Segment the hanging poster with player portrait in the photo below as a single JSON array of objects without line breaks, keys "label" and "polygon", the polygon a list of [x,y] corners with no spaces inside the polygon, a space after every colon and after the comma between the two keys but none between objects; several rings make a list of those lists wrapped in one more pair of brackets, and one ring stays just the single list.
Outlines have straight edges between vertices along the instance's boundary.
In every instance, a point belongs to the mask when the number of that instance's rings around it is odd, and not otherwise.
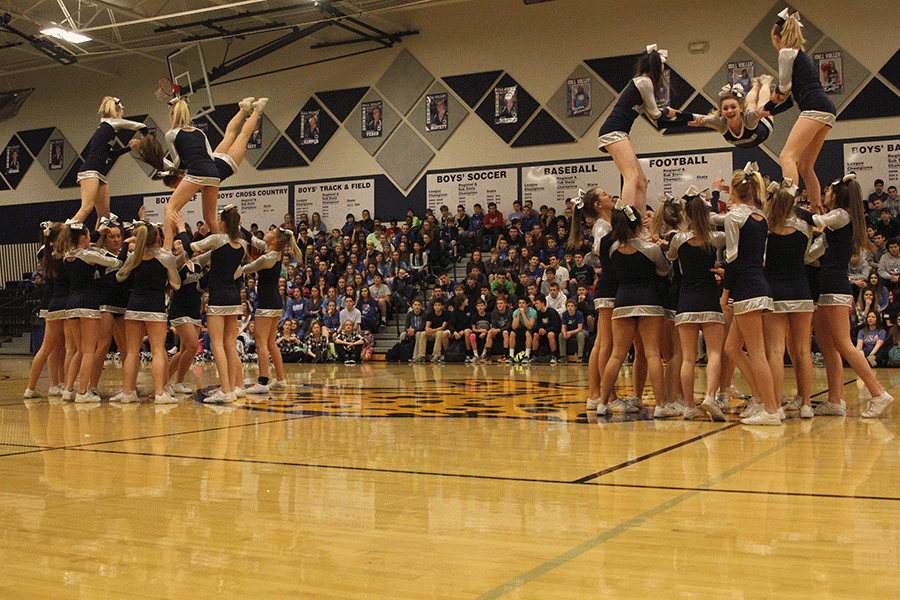
[{"label": "hanging poster with player portrait", "polygon": [[426,132],[442,130],[446,130],[448,127],[449,116],[448,118],[447,93],[439,93],[441,94],[426,95],[426,125],[425,130]]},{"label": "hanging poster with player portrait", "polygon": [[21,168],[19,159],[20,149],[20,145],[11,145],[6,147],[6,174],[18,174]]},{"label": "hanging poster with player portrait", "polygon": [[571,117],[580,116],[591,116],[591,78],[579,78],[577,79],[567,79],[567,116]]},{"label": "hanging poster with player portrait", "polygon": [[64,162],[64,140],[51,140],[50,143],[49,170],[58,170],[63,168]]},{"label": "hanging poster with player portrait", "polygon": [[741,62],[731,62],[727,64],[727,69],[728,77],[727,84],[733,86],[736,84],[740,85],[745,95],[752,89],[752,80],[755,75],[755,61],[743,61]]},{"label": "hanging poster with player portrait", "polygon": [[508,124],[517,123],[517,86],[499,87],[495,88],[495,124]]},{"label": "hanging poster with player portrait", "polygon": [[813,56],[817,69],[822,87],[827,94],[842,94],[843,90],[842,77],[843,73],[842,62],[842,51],[834,51],[830,52],[816,53]]},{"label": "hanging poster with player portrait", "polygon": [[251,134],[249,139],[247,143],[247,149],[249,150],[258,149],[262,148],[263,139],[262,132],[262,127],[263,119],[259,119],[254,130]]},{"label": "hanging poster with player portrait", "polygon": [[319,110],[313,111],[301,111],[302,130],[301,135],[302,145],[314,145],[319,143]]},{"label": "hanging poster with player portrait", "polygon": [[382,119],[383,115],[383,105],[381,100],[366,102],[362,103],[362,113],[361,117],[362,129],[362,137],[367,138],[382,136],[383,123]]}]

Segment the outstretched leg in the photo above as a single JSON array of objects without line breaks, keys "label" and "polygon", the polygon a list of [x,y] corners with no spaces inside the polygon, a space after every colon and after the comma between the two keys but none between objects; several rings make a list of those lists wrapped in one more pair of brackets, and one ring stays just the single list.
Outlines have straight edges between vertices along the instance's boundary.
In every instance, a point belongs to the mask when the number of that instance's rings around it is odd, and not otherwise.
[{"label": "outstretched leg", "polygon": [[252,134],[255,130],[260,114],[259,110],[254,109],[250,113],[231,146],[225,151],[234,161],[240,167],[247,149],[247,145]]},{"label": "outstretched leg", "polygon": [[222,140],[215,149],[215,153],[227,153],[235,141],[242,124],[250,111],[250,102],[252,102],[252,98],[246,98],[239,103],[239,110],[230,121],[227,126]]}]

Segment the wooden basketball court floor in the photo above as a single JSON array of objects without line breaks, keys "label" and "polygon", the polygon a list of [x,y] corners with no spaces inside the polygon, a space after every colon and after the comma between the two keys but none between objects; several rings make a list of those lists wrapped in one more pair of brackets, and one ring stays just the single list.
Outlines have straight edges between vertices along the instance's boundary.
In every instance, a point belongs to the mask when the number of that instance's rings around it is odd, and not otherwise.
[{"label": "wooden basketball court floor", "polygon": [[[897,411],[885,419],[861,420],[855,380],[848,371],[844,391],[850,415],[789,420],[779,428],[742,427],[731,414],[727,423],[633,418],[601,421],[585,414],[586,369],[574,366],[291,365],[287,392],[230,406],[209,406],[189,397],[177,405],[77,405],[44,398],[26,403],[21,398],[29,363],[24,358],[0,360],[0,525],[0,599],[389,598],[393,599],[752,598],[900,598],[900,446]],[[880,370],[879,377],[897,395],[900,371]],[[196,366],[190,381],[208,386],[212,366]],[[110,367],[101,392],[112,392],[120,370]],[[815,401],[822,398],[825,371],[816,368]],[[146,371],[139,387],[150,387]]]}]

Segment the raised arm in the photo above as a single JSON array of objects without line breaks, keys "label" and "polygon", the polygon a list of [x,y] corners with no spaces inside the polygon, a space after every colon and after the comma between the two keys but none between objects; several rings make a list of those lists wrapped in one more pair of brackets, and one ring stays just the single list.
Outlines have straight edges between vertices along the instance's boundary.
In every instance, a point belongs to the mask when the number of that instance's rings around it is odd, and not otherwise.
[{"label": "raised arm", "polygon": [[279,261],[279,256],[278,252],[274,250],[258,258],[250,263],[246,264],[239,268],[240,276],[255,272],[272,267]]}]

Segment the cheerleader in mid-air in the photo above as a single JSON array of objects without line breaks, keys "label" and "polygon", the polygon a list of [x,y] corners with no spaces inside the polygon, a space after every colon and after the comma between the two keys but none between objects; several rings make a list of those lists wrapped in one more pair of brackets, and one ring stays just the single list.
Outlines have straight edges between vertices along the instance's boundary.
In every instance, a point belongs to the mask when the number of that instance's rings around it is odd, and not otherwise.
[{"label": "cheerleader in mid-air", "polygon": [[[241,268],[240,276],[258,271],[257,282],[258,303],[255,315],[255,338],[258,357],[259,371],[258,382],[245,391],[254,394],[265,394],[272,390],[286,389],[286,384],[281,354],[276,342],[276,337],[279,319],[283,311],[283,302],[278,289],[281,267],[281,255],[287,248],[297,260],[302,260],[302,252],[296,243],[293,232],[285,227],[268,230],[264,238],[267,248],[267,253]],[[269,361],[270,355],[273,362],[276,378],[270,382],[269,375]]]},{"label": "cheerleader in mid-air", "polygon": [[771,116],[761,118],[756,111],[770,100],[770,92],[771,76],[764,75],[753,79],[753,87],[745,96],[743,87],[739,84],[724,86],[719,94],[718,109],[709,115],[695,115],[684,111],[680,112],[681,117],[686,120],[688,125],[698,127],[707,127],[718,131],[728,143],[744,149],[756,147],[767,140],[775,125]]},{"label": "cheerleader in mid-air", "polygon": [[54,258],[55,242],[63,224],[48,222],[41,223],[43,244],[38,254],[42,273],[45,281],[39,316],[45,320],[45,331],[41,347],[35,355],[31,367],[28,387],[23,394],[25,399],[39,398],[41,394],[36,391],[37,383],[45,365],[48,365],[48,378],[51,383],[47,396],[60,396],[64,389],[65,374],[64,369],[64,349],[63,324],[65,320],[65,297],[56,303],[63,308],[52,318],[49,315],[55,294],[56,282],[59,278],[56,270],[60,265]]},{"label": "cheerleader in mid-air", "polygon": [[121,102],[118,98],[106,96],[102,101],[98,112],[101,118],[101,123],[90,140],[84,162],[77,175],[77,180],[81,190],[81,206],[72,220],[78,222],[83,222],[96,207],[98,217],[110,217],[110,194],[106,178],[111,165],[110,160],[130,151],[132,147],[127,145],[114,151],[111,147],[115,141],[117,131],[121,129],[138,130],[144,137],[144,145],[149,147],[154,143],[162,149],[155,137],[149,134],[145,124],[122,119],[124,112]]},{"label": "cheerleader in mid-air", "polygon": [[814,411],[816,415],[845,415],[846,403],[840,396],[843,385],[842,357],[863,382],[871,398],[862,414],[864,418],[879,417],[894,399],[880,384],[866,359],[851,342],[848,309],[853,306],[852,290],[847,274],[849,261],[853,254],[872,246],[866,235],[862,191],[853,173],[831,183],[828,189],[825,204],[829,211],[826,215],[816,215],[799,208],[794,209],[799,217],[815,227],[825,227],[826,248],[820,260],[818,305],[816,309],[816,340],[825,360],[829,389],[829,398],[818,405]]},{"label": "cheerleader in mid-air", "polygon": [[[610,114],[599,130],[598,147],[612,157],[623,178],[622,197],[624,204],[636,207],[642,216],[646,207],[647,180],[629,139],[629,134],[634,122],[641,113],[646,114],[659,128],[667,125],[666,118],[674,118],[677,113],[671,107],[661,111],[657,103],[663,87],[663,67],[667,54],[666,50],[658,51],[655,44],[647,47],[647,51],[640,56],[636,68],[637,75],[630,81],[619,97]],[[680,120],[676,123],[672,120],[671,124],[683,124]]]},{"label": "cheerleader in mid-air", "polygon": [[798,13],[790,14],[787,8],[780,13],[772,31],[772,41],[778,53],[779,73],[779,83],[771,100],[757,112],[763,117],[780,113],[789,107],[786,101],[792,95],[801,112],[780,154],[779,159],[784,177],[792,180],[793,184],[788,191],[795,196],[800,175],[806,186],[811,205],[818,211],[821,206],[821,188],[814,168],[825,139],[835,122],[836,108],[824,91],[812,61],[804,51],[805,40],[802,34]]},{"label": "cheerleader in mid-air", "polygon": [[138,401],[135,384],[140,363],[140,349],[145,333],[148,338],[152,355],[151,371],[155,394],[155,403],[168,404],[178,401],[165,390],[168,356],[165,349],[168,317],[165,304],[167,284],[177,291],[182,283],[172,254],[162,248],[162,231],[158,225],[137,221],[134,226],[133,251],[129,253],[126,261],[117,274],[117,280],[124,283],[133,272],[134,284],[126,309],[125,317],[127,351],[123,365],[123,391],[110,400],[126,403]]}]

